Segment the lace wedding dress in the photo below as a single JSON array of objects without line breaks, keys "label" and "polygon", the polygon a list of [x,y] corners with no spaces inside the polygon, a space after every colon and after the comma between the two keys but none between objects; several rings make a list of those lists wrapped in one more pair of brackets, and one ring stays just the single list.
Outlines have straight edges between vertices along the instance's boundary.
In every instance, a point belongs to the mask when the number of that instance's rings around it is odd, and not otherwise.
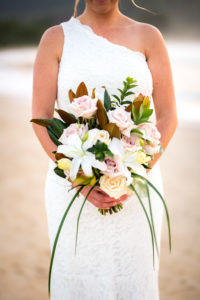
[{"label": "lace wedding dress", "polygon": [[[77,249],[76,257],[74,254],[77,216],[84,198],[81,194],[75,201],[71,208],[63,226],[56,250],[52,273],[51,290],[51,300],[159,300],[159,294],[158,281],[159,261],[155,253],[156,262],[154,270],[152,258],[152,245],[149,227],[144,213],[136,195],[132,195],[124,203],[124,208],[118,213],[104,216],[99,213],[97,208],[87,200],[80,219]],[[128,76],[133,77],[137,82],[138,86],[133,90],[136,94],[141,92],[145,95],[149,95],[152,101],[152,77],[145,56],[140,52],[131,50],[124,46],[118,45],[97,34],[87,25],[81,23],[78,19],[72,17],[61,24],[64,32],[64,45],[58,76],[57,106],[64,110],[68,102],[68,90],[72,89],[75,93],[77,87],[81,81],[85,82],[90,96],[94,86],[96,90],[96,97],[103,99],[104,88],[101,87],[105,85],[110,94],[116,93],[118,88],[123,87],[122,81]],[[45,199],[51,250],[59,224],[65,210],[75,191],[68,191],[71,183],[56,175],[53,170],[55,166],[54,162],[50,159],[45,188]],[[151,189],[151,195],[155,227],[159,248],[163,214],[163,205],[155,192]],[[162,179],[159,162],[157,162],[149,173],[148,178],[159,190],[163,194]],[[144,203],[148,211],[147,199],[144,199]],[[151,117],[155,122],[155,113]],[[153,100],[150,105],[153,109]]]}]

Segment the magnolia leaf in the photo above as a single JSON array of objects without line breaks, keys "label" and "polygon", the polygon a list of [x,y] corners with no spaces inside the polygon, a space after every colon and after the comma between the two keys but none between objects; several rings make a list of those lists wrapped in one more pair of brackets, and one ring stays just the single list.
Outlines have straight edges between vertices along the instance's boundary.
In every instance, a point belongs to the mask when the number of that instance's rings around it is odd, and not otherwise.
[{"label": "magnolia leaf", "polygon": [[97,105],[97,118],[99,122],[101,129],[108,121],[108,120],[107,116],[106,111],[101,100],[99,99],[98,98]]},{"label": "magnolia leaf", "polygon": [[104,97],[104,105],[106,109],[106,111],[112,110],[111,109],[111,101],[110,96],[105,86]]},{"label": "magnolia leaf", "polygon": [[132,112],[132,103],[128,105],[125,109],[127,112]]},{"label": "magnolia leaf", "polygon": [[76,96],[72,90],[70,89],[68,93],[68,95],[70,102],[73,102],[73,100]]},{"label": "magnolia leaf", "polygon": [[63,158],[67,158],[66,157],[63,153],[55,153],[55,156],[56,160],[59,160]]},{"label": "magnolia leaf", "polygon": [[63,110],[59,109],[57,110],[56,110],[58,114],[59,114],[63,121],[67,123],[67,124],[76,123],[76,118],[74,117],[70,114]]},{"label": "magnolia leaf", "polygon": [[92,93],[91,99],[92,97],[94,100],[95,96],[95,88],[93,88]]},{"label": "magnolia leaf", "polygon": [[66,178],[66,175],[65,175],[63,170],[62,170],[57,167],[55,169],[54,167],[54,172],[59,176],[63,178]]},{"label": "magnolia leaf", "polygon": [[120,139],[121,136],[119,127],[114,123],[108,123],[106,124],[101,128],[108,131],[111,138],[115,137],[119,139]]},{"label": "magnolia leaf", "polygon": [[47,126],[51,125],[51,120],[45,119],[31,119],[30,122],[32,122],[41,126],[47,127]]},{"label": "magnolia leaf", "polygon": [[63,131],[66,127],[66,124],[60,120],[56,118],[53,118],[51,121],[51,125],[50,125],[52,128],[57,137],[60,138],[61,134],[62,136]]},{"label": "magnolia leaf", "polygon": [[133,102],[133,104],[135,107],[138,113],[140,109],[140,107],[142,104],[143,100],[140,99],[140,100],[137,98],[135,98]]},{"label": "magnolia leaf", "polygon": [[84,82],[81,82],[77,88],[76,93],[76,98],[79,97],[83,96],[84,95],[88,95],[88,91],[86,86]]},{"label": "magnolia leaf", "polygon": [[58,141],[58,138],[53,130],[50,126],[45,127],[47,128],[47,133],[48,131],[49,136],[53,142],[56,146],[61,145],[61,142]]}]

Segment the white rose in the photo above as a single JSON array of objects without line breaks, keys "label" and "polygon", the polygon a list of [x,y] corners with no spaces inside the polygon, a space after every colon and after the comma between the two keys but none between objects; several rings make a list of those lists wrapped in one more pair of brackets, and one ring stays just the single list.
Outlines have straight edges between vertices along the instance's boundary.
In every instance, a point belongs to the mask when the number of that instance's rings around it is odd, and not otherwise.
[{"label": "white rose", "polygon": [[107,144],[107,146],[110,142],[109,132],[108,134],[108,132],[104,130],[100,130],[95,128],[88,131],[88,137],[84,144],[84,149],[87,149],[91,147],[95,144],[96,144],[97,140],[99,140],[103,143]]}]

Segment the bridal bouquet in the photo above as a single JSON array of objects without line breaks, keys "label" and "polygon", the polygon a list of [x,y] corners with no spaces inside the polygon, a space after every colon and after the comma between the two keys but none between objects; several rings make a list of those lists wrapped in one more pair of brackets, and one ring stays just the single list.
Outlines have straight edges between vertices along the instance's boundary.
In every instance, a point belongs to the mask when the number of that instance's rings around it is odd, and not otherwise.
[{"label": "bridal bouquet", "polygon": [[[86,196],[83,202],[77,220],[77,226],[75,248],[75,254],[76,249],[80,216],[85,203],[89,195],[96,186],[98,186],[111,197],[118,199],[125,194],[131,195],[133,193],[137,196],[147,219],[149,226],[151,235],[153,252],[153,263],[154,261],[154,242],[158,254],[158,248],[154,225],[149,188],[150,187],[158,194],[164,206],[168,224],[170,252],[171,250],[171,238],[169,216],[165,202],[161,194],[156,188],[147,178],[146,169],[151,169],[149,161],[153,159],[155,153],[162,152],[163,150],[160,143],[160,134],[155,125],[149,119],[153,112],[150,108],[150,97],[140,94],[132,100],[127,100],[127,97],[131,98],[135,94],[132,90],[136,85],[137,81],[128,76],[123,83],[123,89],[118,88],[119,94],[110,96],[104,85],[104,99],[100,100],[95,97],[95,87],[90,97],[84,81],[80,83],[75,93],[70,89],[68,93],[70,103],[66,105],[66,110],[56,109],[60,118],[46,119],[32,119],[31,121],[42,126],[45,126],[51,139],[58,147],[54,152],[57,166],[54,170],[56,174],[73,183],[72,187],[77,189],[64,214],[57,232],[53,247],[49,272],[49,293],[50,289],[51,272],[54,256],[57,243],[62,226],[71,206],[77,197],[85,187],[90,187],[89,191]],[[103,215],[115,213],[121,210],[124,206],[120,203],[107,209],[103,209],[99,208],[98,211]],[[149,217],[142,198],[147,196],[150,215]]]}]

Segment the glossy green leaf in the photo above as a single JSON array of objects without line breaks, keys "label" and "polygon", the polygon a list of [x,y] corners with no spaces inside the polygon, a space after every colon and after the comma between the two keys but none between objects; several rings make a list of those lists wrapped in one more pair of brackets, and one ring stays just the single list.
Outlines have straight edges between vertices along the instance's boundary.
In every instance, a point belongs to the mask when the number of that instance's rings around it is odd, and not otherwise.
[{"label": "glossy green leaf", "polygon": [[61,145],[61,142],[58,141],[58,138],[53,130],[50,126],[45,127],[47,128],[47,133],[48,131],[49,136],[53,142],[56,146]]},{"label": "glossy green leaf", "polygon": [[36,124],[41,126],[46,127],[50,125],[51,125],[51,120],[47,119],[31,119],[30,122],[32,122]]},{"label": "glossy green leaf", "polygon": [[105,87],[104,94],[104,106],[107,112],[108,111],[111,109],[111,101],[110,96],[106,88]]},{"label": "glossy green leaf", "polygon": [[66,178],[66,175],[65,175],[63,170],[62,170],[57,167],[55,167],[54,170],[55,173],[59,176],[63,178]]}]

